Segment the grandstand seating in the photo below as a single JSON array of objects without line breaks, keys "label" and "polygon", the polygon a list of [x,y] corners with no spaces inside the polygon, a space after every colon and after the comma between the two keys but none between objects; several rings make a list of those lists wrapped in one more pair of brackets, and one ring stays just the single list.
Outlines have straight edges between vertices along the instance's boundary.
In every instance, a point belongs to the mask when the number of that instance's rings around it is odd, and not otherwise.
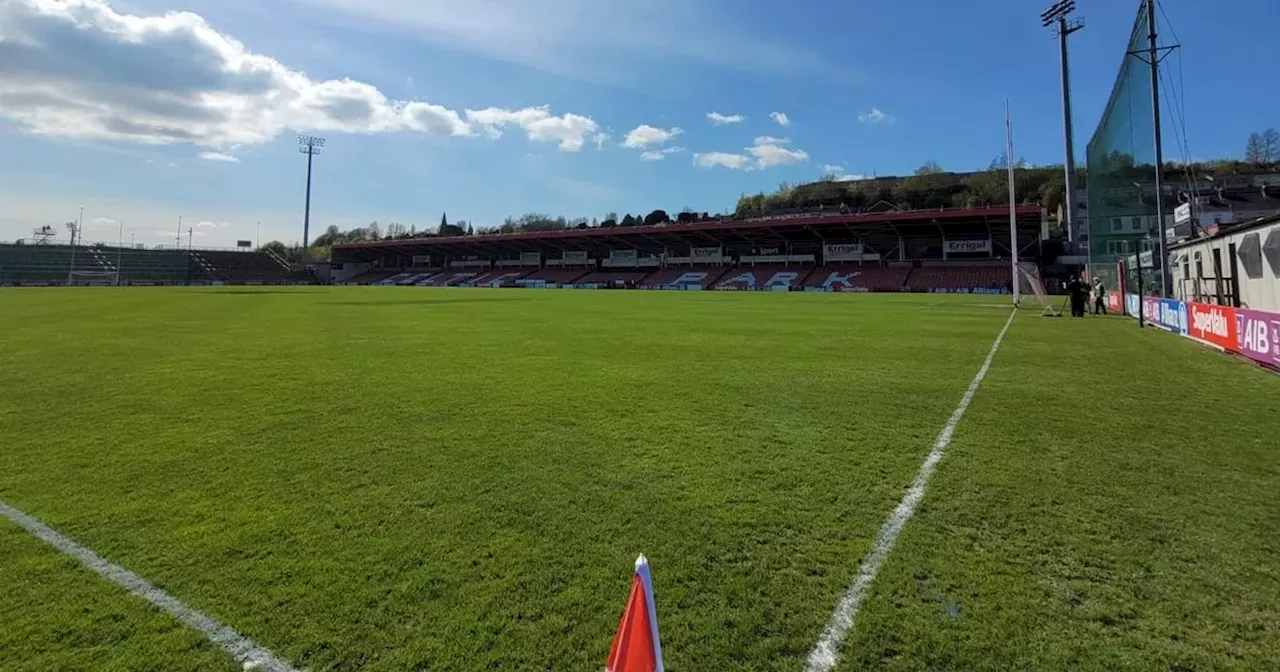
[{"label": "grandstand seating", "polygon": [[400,273],[400,271],[394,269],[390,270],[384,269],[374,269],[353,276],[344,281],[345,284],[364,285],[378,284],[382,281]]},{"label": "grandstand seating", "polygon": [[629,287],[634,286],[651,274],[647,271],[611,271],[591,273],[577,280],[575,284],[595,284],[605,286],[624,286]]},{"label": "grandstand seating", "polygon": [[572,284],[590,272],[590,268],[567,268],[561,269],[545,268],[534,272],[523,278],[516,284],[523,285],[543,283],[552,284]]},{"label": "grandstand seating", "polygon": [[[95,245],[75,248],[75,271],[102,273],[105,279],[93,280],[77,277],[74,282],[116,283],[116,273],[121,284],[173,284],[221,282],[241,284],[281,282],[287,279],[287,270],[265,254],[250,252],[225,252],[194,250],[121,248]],[[67,245],[0,245],[0,282],[15,284],[60,284],[65,282],[72,267],[72,248]]]},{"label": "grandstand seating", "polygon": [[266,284],[280,282],[287,279],[290,271],[266,253],[242,251],[222,251],[198,250],[193,253],[198,264],[219,280],[235,284]]},{"label": "grandstand seating", "polygon": [[480,286],[487,287],[491,286],[495,283],[502,287],[510,287],[515,286],[515,282],[529,273],[531,269],[523,268],[507,268],[503,269],[494,269],[481,275],[459,284],[470,286]]},{"label": "grandstand seating", "polygon": [[733,269],[722,276],[714,286],[718,290],[768,290],[778,286],[790,289],[798,289],[802,287],[802,282],[814,269],[810,266],[797,266],[766,264],[751,266],[743,266]]},{"label": "grandstand seating", "polygon": [[934,291],[941,292],[980,289],[998,290],[1010,288],[1012,283],[1012,270],[1007,266],[979,266],[945,265],[943,266],[926,266],[913,270],[907,282],[907,288],[912,291]]},{"label": "grandstand seating", "polygon": [[910,267],[883,267],[878,265],[833,264],[816,267],[803,282],[803,287],[828,288],[834,291],[868,291],[875,292],[903,290],[911,271]]},{"label": "grandstand seating", "polygon": [[425,278],[420,279],[414,283],[420,286],[435,286],[439,287],[448,286],[455,286],[485,273],[484,269],[460,269],[458,270],[450,270],[435,274]]},{"label": "grandstand seating", "polygon": [[393,284],[403,286],[409,286],[418,284],[418,283],[431,277],[437,273],[431,272],[405,272],[392,277],[389,284]]},{"label": "grandstand seating", "polygon": [[653,288],[677,285],[697,285],[705,289],[712,287],[716,281],[726,273],[727,267],[717,266],[682,266],[664,269],[656,272],[646,277],[638,283],[640,287],[649,287]]}]

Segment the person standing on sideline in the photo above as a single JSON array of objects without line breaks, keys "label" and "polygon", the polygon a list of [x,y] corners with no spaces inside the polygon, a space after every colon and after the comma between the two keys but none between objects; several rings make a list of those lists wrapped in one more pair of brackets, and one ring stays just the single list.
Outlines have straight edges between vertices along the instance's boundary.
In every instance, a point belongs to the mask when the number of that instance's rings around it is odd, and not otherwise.
[{"label": "person standing on sideline", "polygon": [[1073,275],[1066,288],[1070,298],[1072,318],[1084,317],[1086,309],[1087,301],[1090,289],[1088,283],[1084,282],[1078,275]]},{"label": "person standing on sideline", "polygon": [[1096,275],[1093,279],[1094,307],[1094,315],[1107,315],[1106,298],[1106,292],[1104,283]]}]

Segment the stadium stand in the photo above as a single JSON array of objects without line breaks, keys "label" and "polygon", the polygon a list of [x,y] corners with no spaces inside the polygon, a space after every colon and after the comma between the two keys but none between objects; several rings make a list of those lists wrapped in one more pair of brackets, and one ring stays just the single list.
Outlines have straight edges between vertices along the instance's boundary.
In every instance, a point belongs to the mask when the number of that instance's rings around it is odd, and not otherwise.
[{"label": "stadium stand", "polygon": [[218,282],[230,284],[262,284],[282,282],[288,279],[287,270],[270,257],[261,253],[199,250],[139,249],[96,245],[75,247],[74,274],[72,248],[68,245],[0,245],[0,281],[9,284],[64,284],[71,274],[74,284],[124,284],[141,285],[206,284]]},{"label": "stadium stand", "polygon": [[818,288],[836,291],[889,292],[903,291],[912,268],[908,267],[882,267],[878,265],[842,265],[835,264],[816,267],[803,282],[805,288]]},{"label": "stadium stand", "polygon": [[393,276],[391,284],[403,286],[409,286],[416,285],[420,282],[427,279],[436,274],[432,272],[407,272]]},{"label": "stadium stand", "polygon": [[591,269],[583,268],[559,269],[546,268],[534,272],[516,282],[517,285],[526,286],[544,284],[572,284],[589,273]]},{"label": "stadium stand", "polygon": [[450,286],[455,286],[479,276],[486,272],[482,269],[463,269],[446,271],[420,279],[413,284],[420,286],[435,286],[439,287]]},{"label": "stadium stand", "polygon": [[496,284],[501,287],[513,287],[518,280],[530,273],[530,269],[512,268],[495,269],[460,284],[462,286],[489,287]]},{"label": "stadium stand", "polygon": [[401,272],[395,269],[379,269],[364,272],[351,277],[345,281],[345,284],[358,285],[370,285],[379,284],[383,281]]},{"label": "stadium stand", "polygon": [[743,291],[758,290],[768,291],[800,289],[805,278],[814,270],[812,266],[803,266],[762,264],[753,266],[743,266],[732,270],[721,277],[714,287],[718,290],[739,290]]},{"label": "stadium stand", "polygon": [[591,273],[575,281],[575,284],[592,284],[610,287],[634,287],[651,274],[647,271],[612,271],[608,272],[599,272]]},{"label": "stadium stand", "polygon": [[703,289],[710,289],[718,279],[724,275],[731,268],[720,266],[683,266],[659,270],[640,281],[639,288],[658,288],[678,286],[697,286]]},{"label": "stadium stand", "polygon": [[933,292],[959,292],[977,290],[1010,290],[1012,282],[1012,271],[1006,266],[929,265],[913,270],[906,283],[908,291]]},{"label": "stadium stand", "polygon": [[280,282],[288,278],[291,270],[266,253],[258,252],[211,250],[195,250],[193,254],[202,267],[219,280],[233,284],[267,284]]}]

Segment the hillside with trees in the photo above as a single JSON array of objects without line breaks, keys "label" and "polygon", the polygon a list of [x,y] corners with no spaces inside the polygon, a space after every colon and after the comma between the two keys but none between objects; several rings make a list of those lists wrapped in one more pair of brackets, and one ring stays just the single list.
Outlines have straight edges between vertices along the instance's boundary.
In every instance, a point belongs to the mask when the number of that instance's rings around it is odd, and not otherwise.
[{"label": "hillside with trees", "polygon": [[[441,236],[479,236],[528,232],[682,224],[810,210],[846,209],[852,213],[876,210],[919,210],[1002,206],[1008,203],[1007,164],[1003,153],[990,162],[986,170],[963,173],[947,172],[935,161],[924,162],[912,175],[856,179],[829,173],[812,183],[797,185],[783,183],[774,191],[740,196],[731,213],[715,215],[685,207],[673,217],[661,207],[644,214],[607,212],[601,217],[570,217],[533,212],[507,218],[499,225],[477,226],[462,220],[451,224],[445,214],[437,226],[423,227],[395,222],[382,226],[376,221],[347,231],[331,226],[311,242],[311,259],[326,260],[333,245],[369,241],[408,239]],[[1229,159],[1189,164],[1166,164],[1165,179],[1174,185],[1210,178],[1268,173],[1280,170],[1280,132],[1269,129],[1249,135],[1243,160]],[[1038,204],[1055,214],[1065,198],[1065,173],[1062,165],[1033,166],[1020,159],[1015,165],[1015,196],[1019,204]],[[1137,163],[1132,156],[1117,153],[1107,156],[1098,167],[1108,182],[1124,183],[1150,180],[1154,167]],[[265,246],[291,262],[300,258],[301,248],[273,241]],[[1077,187],[1085,188],[1088,175],[1085,165],[1077,168]]]}]

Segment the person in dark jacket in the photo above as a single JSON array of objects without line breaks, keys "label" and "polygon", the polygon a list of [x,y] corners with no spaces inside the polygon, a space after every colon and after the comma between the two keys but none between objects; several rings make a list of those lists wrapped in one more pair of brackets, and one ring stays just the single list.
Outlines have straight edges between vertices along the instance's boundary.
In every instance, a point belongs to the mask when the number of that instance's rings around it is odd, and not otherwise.
[{"label": "person in dark jacket", "polygon": [[1106,291],[1105,286],[1101,279],[1095,276],[1093,280],[1094,309],[1093,311],[1095,315],[1107,315],[1106,296]]},{"label": "person in dark jacket", "polygon": [[1073,276],[1066,288],[1070,298],[1072,318],[1085,316],[1090,287],[1088,283],[1083,281],[1077,276]]}]

